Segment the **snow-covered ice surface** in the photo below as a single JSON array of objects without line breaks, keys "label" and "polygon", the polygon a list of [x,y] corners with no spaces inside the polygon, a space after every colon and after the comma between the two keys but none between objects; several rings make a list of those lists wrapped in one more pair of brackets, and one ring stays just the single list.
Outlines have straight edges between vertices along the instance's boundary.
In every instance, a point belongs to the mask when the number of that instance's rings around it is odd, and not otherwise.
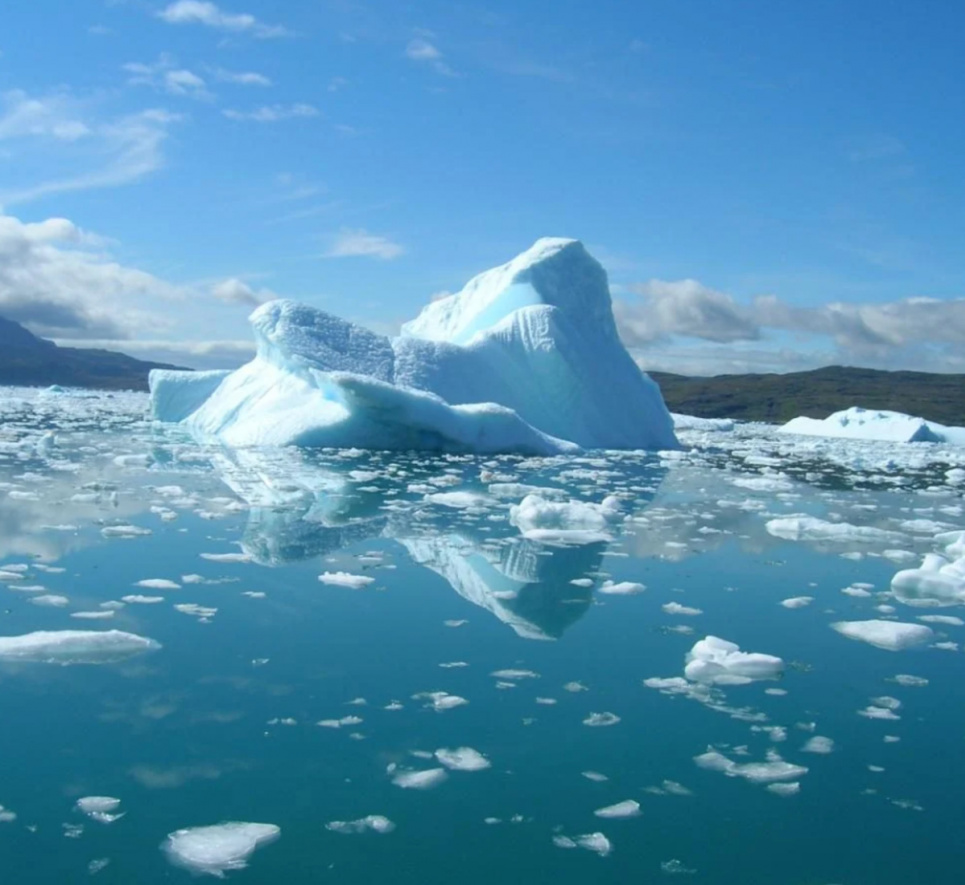
[{"label": "snow-covered ice surface", "polygon": [[356,446],[372,449],[472,452],[567,453],[582,448],[661,449],[676,447],[672,421],[656,385],[636,366],[617,335],[605,270],[576,240],[543,239],[509,263],[474,277],[461,292],[433,301],[392,340],[306,305],[278,300],[258,307],[250,318],[258,351],[254,360],[232,374],[155,371],[151,377],[153,416],[165,422],[182,422],[201,439],[217,439],[231,446]]},{"label": "snow-covered ice surface", "polygon": [[888,410],[868,410],[857,406],[833,414],[824,419],[800,417],[791,420],[780,428],[780,432],[793,434],[891,442],[926,442],[965,445],[965,427],[950,427],[918,417]]},{"label": "snow-covered ice surface", "polygon": [[[953,785],[965,777],[957,736],[965,727],[963,556],[965,552],[965,446],[797,436],[764,425],[676,423],[683,449],[513,455],[222,446],[150,419],[146,395],[0,389],[0,733],[0,838],[4,863],[22,884],[98,880],[161,885],[196,874],[255,882],[488,882],[543,878],[566,885],[661,880],[669,873],[712,882],[957,882],[962,860],[947,824],[960,816]],[[346,351],[365,362],[337,366],[385,382],[389,353],[378,339],[361,339]],[[436,319],[448,336],[476,335],[454,311]]]}]

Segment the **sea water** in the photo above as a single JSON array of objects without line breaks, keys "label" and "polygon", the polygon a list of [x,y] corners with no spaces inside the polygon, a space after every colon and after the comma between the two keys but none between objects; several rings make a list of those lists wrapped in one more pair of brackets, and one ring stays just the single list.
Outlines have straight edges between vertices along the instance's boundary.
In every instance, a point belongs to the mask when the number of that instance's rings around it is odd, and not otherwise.
[{"label": "sea water", "polygon": [[[924,447],[831,446],[777,439],[765,429],[693,436],[685,453],[598,453],[552,460],[357,452],[234,452],[203,445],[145,420],[143,397],[7,390],[0,395],[0,870],[5,883],[170,883],[210,873],[253,883],[658,882],[876,885],[959,882],[965,858],[961,829],[965,700],[959,605],[908,606],[889,591],[892,576],[933,550],[935,534],[965,527],[955,452]],[[619,516],[593,532],[526,537],[511,514],[527,493],[551,502],[619,500]],[[687,654],[708,635],[782,661],[754,681],[686,679]],[[95,653],[81,641],[18,659],[5,638],[66,631],[116,631],[153,642]],[[933,634],[897,652],[845,637],[831,624],[869,620],[927,625]],[[805,516],[838,526],[837,532],[783,536],[773,521]]]}]

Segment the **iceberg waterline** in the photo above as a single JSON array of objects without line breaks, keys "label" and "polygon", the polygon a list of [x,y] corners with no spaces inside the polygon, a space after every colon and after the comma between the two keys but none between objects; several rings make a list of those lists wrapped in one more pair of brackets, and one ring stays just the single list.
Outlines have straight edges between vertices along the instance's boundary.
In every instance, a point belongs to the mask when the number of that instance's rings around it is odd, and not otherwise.
[{"label": "iceberg waterline", "polygon": [[155,370],[150,377],[152,412],[158,421],[180,422],[199,437],[241,447],[282,445],[489,453],[556,454],[577,452],[580,448],[667,449],[678,448],[671,418],[656,384],[638,368],[618,338],[605,271],[576,240],[542,239],[511,262],[473,278],[461,292],[431,303],[392,340],[308,306],[283,300],[263,304],[250,317],[257,346],[256,358],[236,371],[225,374]]},{"label": "iceberg waterline", "polygon": [[926,442],[965,445],[965,428],[947,426],[903,413],[884,410],[871,410],[858,407],[853,407],[832,414],[824,419],[797,417],[782,426],[779,432],[792,434],[890,442]]}]

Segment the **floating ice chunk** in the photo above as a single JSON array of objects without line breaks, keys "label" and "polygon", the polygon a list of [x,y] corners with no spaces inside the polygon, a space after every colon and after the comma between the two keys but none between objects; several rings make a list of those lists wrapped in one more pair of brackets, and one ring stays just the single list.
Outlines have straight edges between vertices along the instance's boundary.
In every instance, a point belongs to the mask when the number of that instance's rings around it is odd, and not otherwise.
[{"label": "floating ice chunk", "polygon": [[646,591],[646,586],[641,583],[623,581],[617,583],[607,580],[597,589],[601,594],[614,595],[631,595],[640,593]]},{"label": "floating ice chunk", "polygon": [[822,736],[814,735],[801,748],[802,751],[816,754],[830,754],[834,749],[834,741],[830,738]]},{"label": "floating ice chunk", "polygon": [[841,593],[856,598],[870,598],[872,595],[870,591],[862,587],[853,586],[842,588]]},{"label": "floating ice chunk", "polygon": [[792,764],[785,761],[773,751],[769,752],[767,761],[761,762],[737,763],[715,750],[709,750],[693,759],[700,768],[721,772],[732,777],[741,777],[751,782],[764,784],[779,781],[792,781],[809,772],[806,767]]},{"label": "floating ice chunk", "polygon": [[607,776],[601,773],[594,771],[585,771],[580,774],[589,780],[596,782],[605,782],[609,780]]},{"label": "floating ice chunk", "polygon": [[894,411],[864,409],[859,407],[854,407],[832,414],[824,419],[801,417],[793,419],[778,429],[780,433],[891,442],[927,442],[960,445],[965,444],[965,428],[949,427],[917,417]]},{"label": "floating ice chunk", "polygon": [[0,636],[0,661],[52,663],[64,665],[77,664],[98,664],[119,661],[144,652],[160,649],[161,644],[152,639],[117,630],[101,631],[64,630],[60,631],[40,631],[18,636]]},{"label": "floating ice chunk", "polygon": [[380,815],[370,815],[353,821],[333,821],[326,824],[326,829],[341,834],[356,834],[368,831],[384,834],[392,832],[397,826],[388,818]]},{"label": "floating ice chunk", "polygon": [[665,603],[661,608],[664,612],[669,614],[685,616],[696,616],[704,613],[702,610],[697,608],[689,607],[680,604],[676,602]]},{"label": "floating ice chunk", "polygon": [[902,718],[897,714],[891,708],[882,706],[870,705],[865,708],[857,711],[859,715],[865,718],[892,721]]},{"label": "floating ice chunk", "polygon": [[442,748],[435,751],[435,756],[446,768],[463,771],[477,771],[486,769],[491,767],[491,762],[482,754],[470,747],[461,747],[453,749]]},{"label": "floating ice chunk", "polygon": [[[227,552],[223,553],[201,553],[200,557],[211,562],[224,563],[247,563],[252,561],[253,557],[250,553],[240,552]],[[186,576],[181,579],[189,583]]]},{"label": "floating ice chunk", "polygon": [[128,524],[118,525],[107,526],[101,529],[101,534],[107,538],[116,538],[127,539],[150,535],[153,532],[149,529]]},{"label": "floating ice chunk", "polygon": [[602,818],[613,819],[618,819],[635,817],[641,815],[640,804],[634,800],[625,800],[614,804],[594,810],[594,815]]},{"label": "floating ice chunk", "polygon": [[55,594],[45,594],[31,597],[27,600],[32,604],[42,607],[49,607],[60,608],[68,605],[70,601],[68,597]]},{"label": "floating ice chunk", "polygon": [[784,607],[790,609],[795,609],[808,606],[813,601],[813,597],[807,596],[800,596],[783,599],[780,604]]},{"label": "floating ice chunk", "polygon": [[170,834],[162,847],[171,863],[187,869],[196,874],[207,874],[223,878],[226,871],[245,869],[252,853],[258,848],[271,843],[280,837],[280,829],[277,825],[245,822],[225,822],[217,825],[178,830]]},{"label": "floating ice chunk", "polygon": [[754,681],[778,678],[783,673],[784,663],[781,658],[766,654],[741,652],[737,644],[712,636],[708,636],[696,643],[687,655],[684,673],[687,679],[706,684],[746,684]]},{"label": "floating ice chunk", "polygon": [[734,421],[730,419],[714,418],[705,418],[675,413],[671,414],[675,430],[689,430],[707,432],[730,432],[734,430]]},{"label": "floating ice chunk", "polygon": [[660,865],[661,871],[667,874],[681,874],[685,875],[697,873],[696,869],[686,867],[679,859],[674,858],[670,860],[662,862]]},{"label": "floating ice chunk", "polygon": [[392,779],[393,784],[404,789],[414,789],[425,790],[433,788],[441,784],[449,777],[445,768],[430,769],[417,771],[395,770]]},{"label": "floating ice chunk", "polygon": [[766,529],[769,534],[786,540],[831,542],[838,543],[861,543],[876,544],[900,542],[905,539],[904,535],[875,527],[859,526],[844,522],[833,522],[809,516],[794,516],[772,519],[766,523]]},{"label": "floating ice chunk", "polygon": [[564,502],[547,500],[537,495],[528,495],[518,505],[510,506],[510,522],[519,528],[523,536],[532,540],[576,544],[592,543],[613,538],[610,530],[624,519],[619,499],[613,496],[605,498],[601,504],[574,501]]},{"label": "floating ice chunk", "polygon": [[155,596],[149,596],[137,594],[132,594],[121,597],[123,602],[133,604],[158,604],[166,601],[165,597]]},{"label": "floating ice chunk", "polygon": [[777,492],[788,491],[794,488],[794,484],[790,480],[783,476],[757,476],[753,477],[739,477],[732,480],[733,484],[736,486],[760,492]]},{"label": "floating ice chunk", "polygon": [[501,670],[493,671],[490,675],[495,678],[511,680],[530,679],[535,679],[540,678],[539,674],[532,670],[518,669],[503,669]]},{"label": "floating ice chunk", "polygon": [[351,715],[336,719],[319,720],[316,724],[321,727],[334,728],[339,728],[361,724],[364,720],[360,717]]},{"label": "floating ice chunk", "polygon": [[169,579],[158,578],[138,580],[135,584],[135,586],[147,589],[162,590],[177,590],[181,588],[181,585]]},{"label": "floating ice chunk", "polygon": [[423,499],[427,502],[456,509],[486,508],[494,503],[493,499],[487,495],[466,491],[453,491],[449,492],[439,492],[425,495]]},{"label": "floating ice chunk", "polygon": [[917,646],[930,641],[935,634],[928,626],[894,621],[874,620],[866,621],[836,622],[831,624],[832,628],[847,638],[862,641],[882,649],[897,651]]},{"label": "floating ice chunk", "polygon": [[17,814],[1,805],[0,806],[0,823],[7,823],[12,822],[17,819]]},{"label": "floating ice chunk", "polygon": [[925,555],[919,568],[900,571],[893,578],[891,584],[892,593],[900,601],[910,606],[935,607],[965,604],[965,532],[952,532],[936,535],[936,541],[943,546],[945,555],[933,553]]},{"label": "floating ice chunk", "polygon": [[83,620],[103,620],[112,619],[115,615],[115,609],[106,609],[108,610],[85,611],[80,611],[71,613],[70,617]]},{"label": "floating ice chunk", "polygon": [[439,712],[470,703],[465,698],[442,691],[437,692],[430,692],[420,693],[413,696],[414,699],[427,699],[429,702],[428,706]]},{"label": "floating ice chunk", "polygon": [[121,800],[113,797],[99,796],[88,796],[77,799],[76,808],[91,819],[104,824],[109,824],[124,816],[124,813],[115,813],[121,804]]},{"label": "floating ice chunk", "polygon": [[899,674],[892,678],[894,682],[906,687],[921,687],[926,686],[930,683],[927,678],[906,674]]},{"label": "floating ice chunk", "polygon": [[206,620],[214,617],[217,613],[218,609],[214,607],[209,607],[203,606],[197,603],[180,603],[172,606],[178,612],[197,617],[202,620]]},{"label": "floating ice chunk", "polygon": [[584,725],[592,727],[606,727],[618,724],[622,719],[618,716],[610,712],[597,713],[592,711],[587,718],[582,721]]},{"label": "floating ice chunk", "polygon": [[789,796],[796,795],[800,790],[800,782],[780,782],[768,784],[766,788],[768,791],[781,796]]},{"label": "floating ice chunk", "polygon": [[374,578],[368,576],[356,575],[344,572],[325,572],[318,576],[318,580],[327,585],[340,586],[358,590],[363,588],[374,582]]},{"label": "floating ice chunk", "polygon": [[965,621],[956,616],[942,615],[919,615],[916,619],[926,623],[935,623],[950,626],[965,626]]},{"label": "floating ice chunk", "polygon": [[590,689],[585,685],[578,681],[572,681],[564,684],[563,689],[568,692],[573,693],[587,691]]},{"label": "floating ice chunk", "polygon": [[608,856],[612,850],[612,844],[608,838],[601,832],[593,832],[595,833],[586,834],[575,837],[575,841],[577,846],[594,852],[602,857]]}]

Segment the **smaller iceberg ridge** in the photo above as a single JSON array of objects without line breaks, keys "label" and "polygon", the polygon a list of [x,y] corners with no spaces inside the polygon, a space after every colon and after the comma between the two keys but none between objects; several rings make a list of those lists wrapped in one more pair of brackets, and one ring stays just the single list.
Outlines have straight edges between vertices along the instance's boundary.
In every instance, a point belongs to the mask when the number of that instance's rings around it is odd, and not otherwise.
[{"label": "smaller iceberg ridge", "polygon": [[550,455],[575,452],[583,448],[677,449],[672,420],[657,386],[634,362],[618,338],[605,271],[577,240],[543,239],[509,263],[474,277],[461,292],[431,303],[392,340],[307,305],[281,299],[259,306],[250,317],[257,348],[255,359],[235,371],[200,373],[154,370],[150,377],[152,411],[157,420],[185,425],[196,437],[238,447],[261,446],[350,447],[371,449]]}]

